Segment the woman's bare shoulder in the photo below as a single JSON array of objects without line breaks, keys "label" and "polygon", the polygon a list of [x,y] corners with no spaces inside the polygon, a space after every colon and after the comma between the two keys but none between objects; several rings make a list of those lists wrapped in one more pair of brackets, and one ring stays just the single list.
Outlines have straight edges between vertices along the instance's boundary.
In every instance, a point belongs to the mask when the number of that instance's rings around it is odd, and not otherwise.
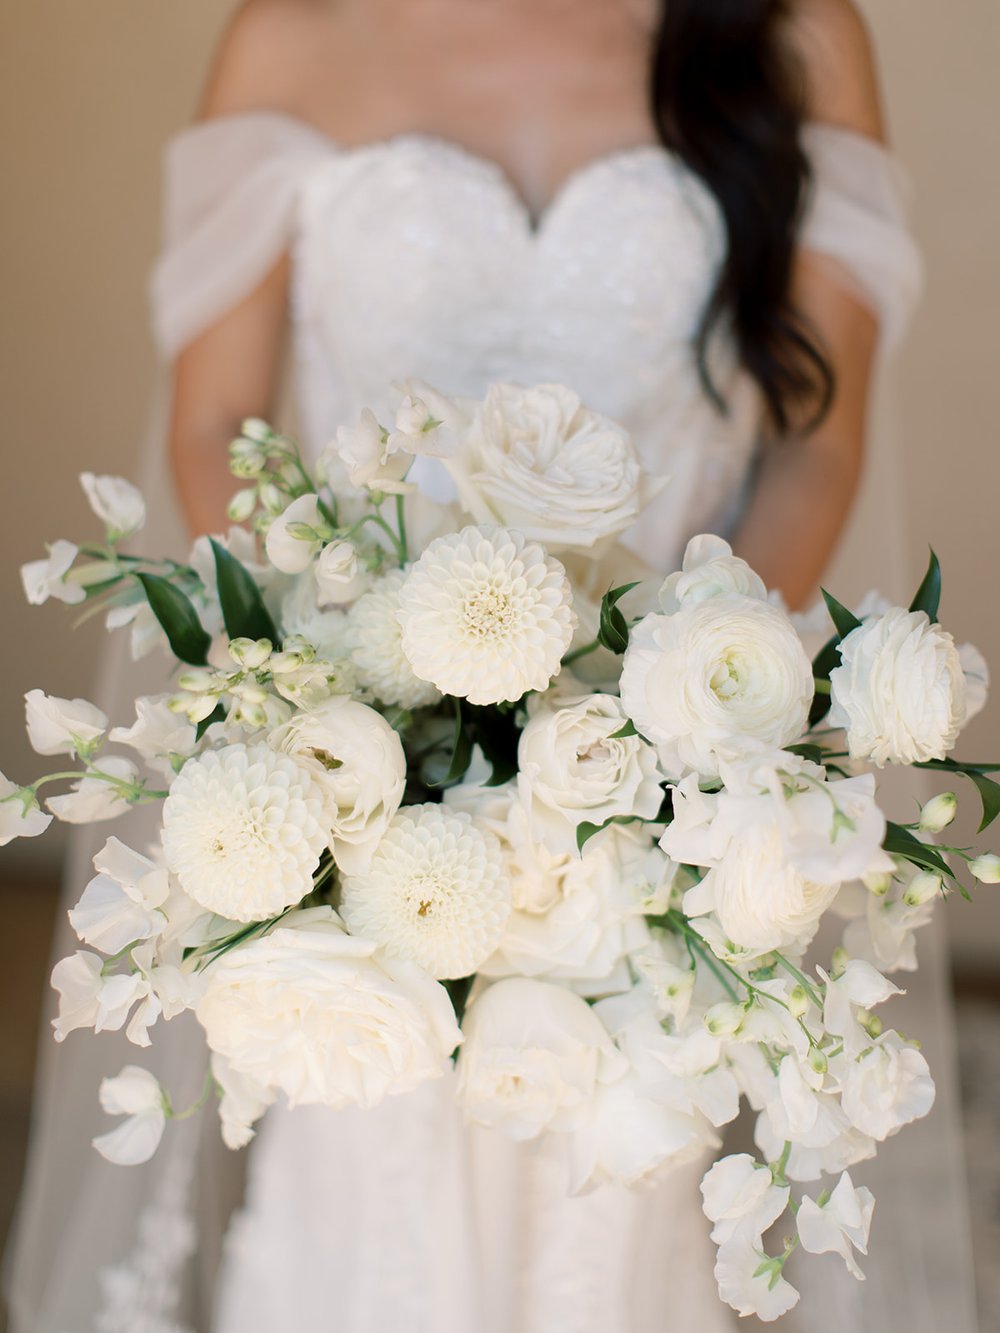
[{"label": "woman's bare shoulder", "polygon": [[878,139],[883,138],[883,121],[875,52],[867,25],[857,6],[850,0],[795,0],[789,11],[789,39],[805,70],[807,84],[808,112],[811,119],[854,130]]},{"label": "woman's bare shoulder", "polygon": [[337,29],[341,0],[243,0],[227,27],[218,46],[200,108],[203,119],[260,110],[278,111],[312,120],[313,103],[330,87],[336,85],[338,57]]}]

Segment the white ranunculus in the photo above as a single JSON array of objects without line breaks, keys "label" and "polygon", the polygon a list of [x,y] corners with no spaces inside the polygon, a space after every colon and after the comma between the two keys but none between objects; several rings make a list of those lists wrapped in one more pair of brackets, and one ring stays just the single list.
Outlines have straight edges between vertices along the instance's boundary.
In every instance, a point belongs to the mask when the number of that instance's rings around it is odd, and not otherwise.
[{"label": "white ranunculus", "polygon": [[738,594],[763,601],[767,599],[767,591],[763,582],[743,559],[733,556],[731,546],[719,536],[704,534],[690,539],[684,554],[681,571],[668,576],[659,590],[659,605],[664,614],[672,614],[685,606],[693,605],[719,595]]},{"label": "white ranunculus", "polygon": [[394,570],[381,578],[350,608],[347,617],[352,659],[360,684],[384,704],[410,709],[428,706],[440,699],[439,691],[432,683],[417,676],[403,648],[400,617],[401,593],[407,579],[406,571]]},{"label": "white ranunculus", "polygon": [[793,1308],[799,1300],[799,1292],[778,1271],[764,1267],[768,1257],[759,1239],[741,1233],[724,1242],[720,1247],[714,1271],[721,1298],[742,1316],[756,1315],[762,1322],[773,1322]]},{"label": "white ranunculus", "polygon": [[19,787],[0,773],[0,847],[4,846],[17,837],[34,837],[42,834],[51,822],[52,816],[43,812],[38,806],[36,798],[23,794],[26,790]]},{"label": "white ranunculus", "polygon": [[166,1122],[166,1106],[163,1092],[156,1078],[148,1071],[135,1066],[125,1066],[117,1076],[104,1079],[100,1086],[100,1104],[108,1115],[122,1115],[128,1118],[117,1128],[95,1138],[92,1144],[107,1160],[120,1165],[137,1165],[147,1161],[153,1156],[162,1138]]},{"label": "white ranunculus", "polygon": [[540,546],[526,541],[519,532],[495,527],[468,527],[432,542],[408,572],[399,594],[399,620],[402,630],[402,648],[416,675],[446,693],[483,705],[520,699],[528,690],[544,690],[557,671],[571,640],[575,622],[570,587],[563,567]]},{"label": "white ranunculus", "polygon": [[841,665],[831,671],[830,725],[845,728],[851,757],[868,759],[879,766],[889,763],[905,764],[943,758],[952,747],[967,717],[967,688],[959,653],[951,636],[923,613],[894,608],[881,615],[873,617],[847,635],[840,644]]},{"label": "white ranunculus", "polygon": [[327,840],[323,794],[307,768],[263,745],[248,747],[237,743],[190,759],[174,782],[164,803],[162,841],[166,862],[189,897],[207,909],[235,921],[260,921],[298,902],[311,891],[314,873]]},{"label": "white ranunculus", "polygon": [[108,756],[101,760],[100,771],[117,781],[110,782],[95,776],[82,777],[69,793],[47,798],[46,804],[51,812],[61,821],[75,824],[94,823],[116,818],[130,808],[128,796],[119,783],[133,789],[138,782],[139,776],[136,766],[126,759],[116,756]]},{"label": "white ranunculus", "polygon": [[350,541],[336,540],[323,547],[313,567],[313,572],[317,588],[319,606],[324,607],[352,602],[365,591],[371,582],[371,577],[359,562],[356,548]]},{"label": "white ranunculus", "polygon": [[399,736],[379,713],[364,704],[339,695],[308,712],[300,712],[268,737],[271,747],[296,759],[308,769],[324,798],[324,822],[329,830],[331,850],[343,872],[354,874],[368,869],[375,849],[400,805],[406,780],[406,760]]},{"label": "white ranunculus", "polygon": [[496,948],[511,910],[510,885],[497,839],[470,816],[435,803],[407,806],[399,811],[384,834],[366,871],[342,877],[342,912],[350,932],[376,941],[390,957],[411,959],[436,978],[457,978],[472,975]]},{"label": "white ranunculus", "polygon": [[275,1092],[258,1083],[256,1079],[235,1070],[223,1056],[213,1053],[211,1060],[212,1075],[221,1092],[218,1110],[224,1143],[229,1149],[237,1150],[245,1146],[255,1136],[254,1124],[275,1100]]},{"label": "white ranunculus", "polygon": [[444,1072],[447,1058],[462,1039],[446,990],[413,963],[384,957],[373,943],[347,934],[332,909],[319,908],[291,915],[280,928],[224,955],[207,970],[207,986],[195,1009],[212,1050],[225,1058],[236,1072],[253,1078],[261,1088],[283,1091],[291,1104],[373,1107],[386,1095],[406,1092]]},{"label": "white ranunculus", "polygon": [[656,752],[638,736],[615,737],[627,724],[619,699],[605,693],[560,698],[555,707],[539,707],[520,735],[518,750],[518,790],[538,836],[553,852],[576,851],[576,830],[583,821],[600,825],[617,816],[637,816],[649,820],[656,816],[663,800]]},{"label": "white ranunculus", "polygon": [[268,530],[265,541],[265,550],[272,565],[282,573],[299,574],[306,570],[331,532],[320,510],[318,497],[311,492],[292,501],[284,511],[275,517]]},{"label": "white ranunculus", "polygon": [[[632,525],[644,503],[642,469],[629,435],[618,423],[583,407],[577,394],[560,385],[545,385],[526,389],[512,384],[494,384],[480,404],[466,405],[467,425],[457,431],[458,449],[444,461],[456,484],[461,504],[477,523],[497,523],[522,532],[528,539],[543,543],[551,552],[573,551],[589,553]],[[455,421],[457,404],[449,415]]]},{"label": "white ranunculus", "polygon": [[807,1252],[818,1254],[832,1251],[841,1254],[850,1273],[859,1280],[864,1280],[864,1275],[854,1259],[854,1250],[867,1255],[868,1236],[875,1200],[871,1192],[865,1187],[855,1188],[848,1173],[844,1172],[826,1203],[821,1205],[808,1196],[803,1197],[796,1218],[796,1226],[800,1243]]},{"label": "white ranunculus", "polygon": [[108,727],[108,718],[98,707],[80,698],[71,700],[47,695],[39,689],[33,689],[25,695],[27,728],[29,741],[36,753],[47,756],[64,754],[89,756],[98,748]]},{"label": "white ranunculus", "polygon": [[146,518],[146,506],[141,492],[132,484],[123,478],[112,476],[96,476],[92,473],[86,472],[80,475],[80,482],[92,510],[105,524],[110,542],[114,543],[135,532],[143,526]]},{"label": "white ranunculus", "polygon": [[895,1031],[889,1030],[876,1039],[859,1055],[851,1059],[845,1058],[840,1074],[843,1111],[857,1129],[880,1142],[904,1125],[926,1115],[934,1103],[935,1089],[926,1059],[916,1048],[907,1044]]},{"label": "white ranunculus", "polygon": [[705,1173],[700,1186],[705,1214],[714,1225],[710,1236],[716,1244],[721,1244],[738,1234],[759,1238],[786,1209],[790,1194],[789,1186],[776,1186],[769,1168],[744,1153],[726,1156],[718,1161]]},{"label": "white ranunculus", "polygon": [[166,919],[161,909],[169,893],[168,871],[111,837],[92,860],[98,875],[89,882],[79,902],[69,913],[69,923],[82,941],[108,955],[117,954],[133,941],[148,939],[160,933],[166,924]]},{"label": "white ranunculus", "polygon": [[806,729],[813,693],[812,666],[787,616],[775,606],[741,594],[721,594],[683,607],[673,615],[648,615],[634,627],[622,667],[621,690],[622,705],[640,733],[658,747],[664,772],[677,778],[691,771],[707,777],[718,775],[720,758],[734,758],[761,746],[780,747],[798,740]]},{"label": "white ranunculus", "polygon": [[491,985],[470,1004],[463,1026],[465,1041],[458,1063],[458,1096],[468,1119],[498,1129],[517,1140],[533,1139],[546,1130],[571,1130],[581,1127],[591,1115],[591,1103],[598,1086],[622,1076],[628,1064],[615,1048],[605,1028],[585,1000],[562,987],[528,978],[508,978]]},{"label": "white ranunculus", "polygon": [[169,695],[138,697],[135,702],[136,720],[130,728],[114,727],[109,733],[109,742],[130,747],[158,772],[172,776],[174,771],[173,761],[186,759],[192,755],[197,747],[196,727],[183,716],[176,713],[168,706]]},{"label": "white ranunculus", "polygon": [[77,546],[65,540],[58,540],[48,546],[49,554],[47,558],[27,563],[21,567],[21,578],[27,601],[33,605],[43,604],[51,597],[68,604],[76,604],[85,600],[86,592],[79,583],[66,578],[78,554]]}]

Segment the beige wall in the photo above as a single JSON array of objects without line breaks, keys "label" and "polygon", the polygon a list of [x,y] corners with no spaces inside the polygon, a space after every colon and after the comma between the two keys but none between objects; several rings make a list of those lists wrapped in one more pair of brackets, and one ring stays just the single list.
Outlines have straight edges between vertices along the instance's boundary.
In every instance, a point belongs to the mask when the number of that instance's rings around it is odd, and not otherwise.
[{"label": "beige wall", "polygon": [[[0,531],[0,596],[6,640],[0,700],[0,769],[21,779],[43,771],[23,739],[20,696],[35,684],[55,694],[86,693],[98,637],[95,624],[68,636],[69,614],[56,605],[30,610],[23,605],[16,573],[18,563],[39,553],[44,539],[87,532],[88,515],[73,478],[79,469],[128,472],[143,425],[152,359],[145,328],[144,278],[156,246],[159,155],[163,141],[190,116],[211,46],[233,0],[4,0],[0,21],[6,75],[0,85],[0,159],[4,189],[0,340],[7,461],[4,522]],[[947,5],[911,0],[866,0],[881,52],[894,138],[917,183],[916,226],[929,260],[930,286],[921,319],[899,367],[899,398],[915,573],[931,541],[945,562],[947,622],[962,636],[976,638],[1000,672],[1000,614],[987,537],[1000,488],[1000,368],[993,364],[1000,313],[1000,278],[995,258],[1000,234],[1000,198],[995,141],[999,111],[1000,9],[995,0],[954,0]],[[1000,958],[1000,890],[983,890],[975,909],[956,903],[950,917],[965,958]],[[59,855],[59,838],[50,836],[4,850],[5,863],[48,869]],[[969,734],[966,754],[1000,756],[1000,700]]]}]

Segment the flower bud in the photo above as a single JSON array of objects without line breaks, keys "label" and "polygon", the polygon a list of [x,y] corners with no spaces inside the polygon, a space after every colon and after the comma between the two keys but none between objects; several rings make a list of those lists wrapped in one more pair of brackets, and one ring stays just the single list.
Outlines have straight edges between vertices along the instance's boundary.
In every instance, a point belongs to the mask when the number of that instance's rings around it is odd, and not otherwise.
[{"label": "flower bud", "polygon": [[187,696],[187,706],[182,709],[173,709],[173,700],[169,701],[172,711],[180,711],[184,713],[192,724],[196,725],[210,716],[214,711],[218,701],[214,694],[203,694],[192,696]]},{"label": "flower bud", "polygon": [[878,1016],[865,1009],[859,1009],[857,1015],[858,1021],[871,1038],[876,1039],[882,1034],[884,1025],[882,1019]]},{"label": "flower bud", "polygon": [[943,893],[942,877],[932,872],[922,871],[916,874],[910,882],[903,897],[904,904],[915,907],[923,905]]},{"label": "flower bud", "polygon": [[273,436],[273,432],[270,426],[260,418],[249,418],[244,420],[240,428],[242,436],[259,444],[266,444],[270,442]]},{"label": "flower bud", "polygon": [[872,895],[878,897],[883,897],[888,893],[892,880],[891,874],[885,872],[874,872],[863,876],[863,882],[865,886]]},{"label": "flower bud", "polygon": [[282,513],[286,506],[286,498],[283,492],[270,481],[261,485],[259,489],[260,502],[269,514],[276,515]]},{"label": "flower bud", "polygon": [[229,450],[230,456],[230,473],[244,479],[252,479],[261,475],[265,470],[267,459],[265,451],[256,443],[242,439],[236,439],[231,442]]},{"label": "flower bud", "polygon": [[267,725],[268,717],[267,710],[260,702],[240,700],[235,710],[235,719],[251,729],[259,729]]},{"label": "flower bud", "polygon": [[991,884],[1000,883],[1000,857],[995,853],[985,853],[969,862],[969,868],[972,874],[982,883]]},{"label": "flower bud", "polygon": [[227,516],[233,523],[241,523],[249,519],[253,513],[257,503],[257,493],[255,488],[246,488],[234,494],[227,508]]},{"label": "flower bud", "polygon": [[276,654],[271,658],[270,669],[274,675],[284,675],[297,671],[304,665],[305,661],[303,654],[297,651],[284,651]]},{"label": "flower bud", "polygon": [[190,668],[179,674],[177,683],[180,689],[188,693],[201,694],[212,691],[218,686],[215,672],[207,668]]},{"label": "flower bud", "polygon": [[838,979],[845,971],[847,964],[850,960],[850,956],[842,946],[838,946],[833,953],[831,963],[831,972],[830,974],[833,979]]},{"label": "flower bud", "polygon": [[704,1025],[712,1035],[718,1037],[726,1037],[735,1035],[742,1026],[746,1012],[744,1006],[731,1002],[722,1002],[710,1008],[704,1015]]},{"label": "flower bud", "polygon": [[229,655],[235,662],[246,670],[253,671],[260,669],[267,661],[273,651],[273,644],[268,638],[253,640],[244,636],[231,641],[228,647]]},{"label": "flower bud", "polygon": [[922,808],[919,820],[919,829],[924,832],[933,834],[941,831],[949,825],[955,817],[957,809],[957,796],[952,792],[944,792],[929,800]]},{"label": "flower bud", "polygon": [[811,1047],[808,1056],[808,1063],[810,1068],[816,1073],[822,1075],[827,1073],[829,1067],[827,1058],[824,1052],[816,1047]]},{"label": "flower bud", "polygon": [[800,985],[796,985],[790,992],[788,998],[788,1009],[794,1018],[802,1018],[809,1008],[809,998],[804,988]]}]

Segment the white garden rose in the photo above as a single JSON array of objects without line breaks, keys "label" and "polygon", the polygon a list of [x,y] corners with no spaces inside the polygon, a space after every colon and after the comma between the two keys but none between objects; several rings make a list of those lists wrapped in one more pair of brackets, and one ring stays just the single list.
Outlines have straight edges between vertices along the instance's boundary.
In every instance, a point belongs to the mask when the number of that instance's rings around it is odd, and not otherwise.
[{"label": "white garden rose", "polygon": [[277,751],[290,755],[309,770],[324,799],[324,822],[329,831],[331,849],[340,868],[348,874],[368,870],[374,851],[400,805],[406,780],[406,760],[399,736],[379,713],[364,704],[338,695],[308,712],[300,712],[269,736],[269,744]]},{"label": "white garden rose", "polygon": [[673,614],[684,606],[693,605],[719,595],[738,594],[763,601],[768,597],[764,583],[744,560],[733,555],[730,545],[720,537],[709,534],[702,534],[691,539],[686,547],[681,570],[668,576],[659,590],[659,605],[664,614]]},{"label": "white garden rose", "polygon": [[518,750],[518,789],[537,836],[554,852],[575,852],[577,827],[585,821],[599,826],[618,816],[656,817],[662,801],[657,753],[637,735],[618,736],[628,722],[619,699],[607,694],[588,694],[559,698],[552,707],[539,706],[520,735]]},{"label": "white garden rose", "polygon": [[556,553],[571,550],[588,553],[632,525],[643,504],[643,472],[628,432],[608,418],[584,408],[577,394],[560,385],[544,385],[527,389],[511,384],[494,384],[480,404],[453,404],[448,415],[452,424],[463,407],[468,414],[464,429],[457,430],[458,449],[444,461],[456,484],[461,504],[477,523],[496,523],[516,529]]},{"label": "white garden rose", "polygon": [[507,978],[488,987],[470,1005],[463,1024],[465,1040],[458,1064],[458,1096],[468,1119],[500,1130],[515,1140],[533,1139],[546,1130],[570,1130],[582,1126],[589,1116],[596,1088],[623,1075],[628,1063],[615,1048],[605,1028],[585,1000],[562,987],[526,978]]},{"label": "white garden rose", "polygon": [[47,695],[39,689],[33,689],[25,695],[27,729],[29,741],[36,753],[48,756],[63,754],[89,756],[100,746],[108,726],[107,715],[94,705],[81,698],[70,700]]},{"label": "white garden rose", "polygon": [[493,527],[466,527],[460,532],[433,540],[409,571],[398,596],[403,651],[415,674],[444,692],[481,705],[519,700],[528,690],[544,690],[555,675],[572,638],[575,621],[569,583],[562,565],[516,531]]},{"label": "white garden rose", "polygon": [[673,615],[648,615],[634,627],[624,660],[620,685],[623,708],[641,734],[658,747],[664,773],[678,777],[692,771],[707,777],[718,775],[720,758],[731,758],[763,746],[778,747],[797,741],[805,731],[813,695],[812,666],[788,618],[779,608],[743,594],[722,594],[684,606]]},{"label": "white garden rose", "polygon": [[868,759],[881,767],[887,763],[905,764],[943,758],[953,746],[966,719],[966,682],[959,653],[951,636],[924,613],[893,608],[882,615],[873,617],[847,635],[840,644],[841,665],[831,672],[830,725],[845,728],[851,757]]},{"label": "white garden rose", "polygon": [[142,494],[136,487],[123,478],[112,476],[96,476],[92,473],[86,472],[80,475],[80,482],[92,510],[105,524],[110,542],[116,542],[140,529],[146,521],[146,507]]},{"label": "white garden rose", "polygon": [[440,699],[439,691],[430,681],[418,677],[403,647],[400,617],[401,593],[407,579],[406,571],[395,570],[384,576],[350,608],[347,618],[352,660],[357,672],[360,684],[384,704],[410,709],[428,706]]},{"label": "white garden rose", "polygon": [[444,1072],[448,1056],[462,1039],[447,992],[412,962],[384,957],[373,943],[347,934],[332,909],[320,908],[292,915],[281,928],[229,952],[208,968],[206,989],[195,1010],[213,1052],[223,1056],[234,1071],[252,1078],[259,1088],[283,1091],[291,1105],[374,1106],[386,1095],[406,1092]]},{"label": "white garden rose", "polygon": [[254,1124],[275,1100],[276,1092],[265,1087],[255,1079],[234,1069],[226,1059],[214,1052],[211,1059],[211,1072],[221,1094],[218,1108],[223,1140],[228,1149],[237,1150],[245,1146],[255,1135]]}]

